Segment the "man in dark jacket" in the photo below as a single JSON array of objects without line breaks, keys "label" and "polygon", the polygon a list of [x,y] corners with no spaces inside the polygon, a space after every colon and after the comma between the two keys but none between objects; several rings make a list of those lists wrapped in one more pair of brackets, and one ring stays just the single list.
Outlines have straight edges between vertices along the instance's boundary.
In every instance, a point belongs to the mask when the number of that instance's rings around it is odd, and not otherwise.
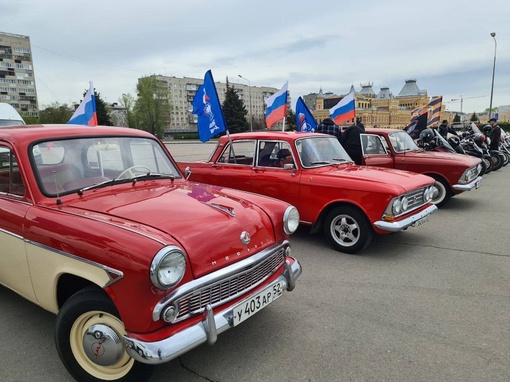
[{"label": "man in dark jacket", "polygon": [[340,142],[341,132],[339,126],[335,124],[333,120],[331,118],[327,118],[323,120],[321,124],[317,125],[316,129],[315,130],[316,133],[320,133],[332,135],[337,137],[337,138]]},{"label": "man in dark jacket", "polygon": [[341,135],[340,142],[346,151],[356,164],[361,165],[362,163],[362,157],[361,140],[360,135],[365,132],[360,126],[356,125],[352,125],[347,128]]},{"label": "man in dark jacket", "polygon": [[489,121],[491,128],[489,135],[490,141],[490,150],[499,150],[499,148],[501,141],[501,129],[498,124],[497,126],[497,121],[495,118],[491,118]]}]

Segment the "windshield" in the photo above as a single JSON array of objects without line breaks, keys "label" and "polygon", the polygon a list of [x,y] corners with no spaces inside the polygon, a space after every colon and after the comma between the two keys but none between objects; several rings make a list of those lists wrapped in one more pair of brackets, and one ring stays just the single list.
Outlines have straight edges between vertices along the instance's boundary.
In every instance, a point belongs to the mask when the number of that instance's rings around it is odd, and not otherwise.
[{"label": "windshield", "polygon": [[337,164],[343,162],[352,162],[352,160],[338,141],[336,137],[318,136],[316,137],[309,137],[297,140],[296,142],[296,146],[301,162],[304,167],[314,167],[324,165]]},{"label": "windshield", "polygon": [[406,152],[411,151],[418,150],[419,148],[415,143],[410,135],[404,131],[401,131],[389,134],[389,139],[394,151],[398,153]]},{"label": "windshield", "polygon": [[73,192],[99,184],[121,179],[127,180],[149,175],[150,176],[159,175],[173,177],[180,177],[180,173],[158,142],[154,139],[134,137],[95,137],[45,141],[33,145],[31,154],[33,161],[36,165],[35,174],[42,192],[49,196],[61,195]]}]

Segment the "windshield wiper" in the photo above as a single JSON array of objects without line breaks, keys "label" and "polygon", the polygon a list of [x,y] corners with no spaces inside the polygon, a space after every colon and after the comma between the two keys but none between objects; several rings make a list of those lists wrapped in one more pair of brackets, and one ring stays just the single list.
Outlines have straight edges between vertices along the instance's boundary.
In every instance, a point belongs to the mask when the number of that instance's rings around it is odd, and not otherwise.
[{"label": "windshield wiper", "polygon": [[311,165],[327,164],[332,164],[331,161],[314,161],[316,162],[312,162]]},{"label": "windshield wiper", "polygon": [[352,159],[338,158],[331,158],[335,161],[342,162],[353,162],[353,160]]},{"label": "windshield wiper", "polygon": [[98,183],[85,187],[81,188],[77,191],[78,195],[82,195],[84,191],[92,190],[116,184],[131,183],[129,182],[135,183],[139,180],[164,179],[169,179],[173,181],[176,178],[172,175],[165,175],[157,173],[148,173],[129,178],[125,178],[119,179],[117,178],[108,180]]}]

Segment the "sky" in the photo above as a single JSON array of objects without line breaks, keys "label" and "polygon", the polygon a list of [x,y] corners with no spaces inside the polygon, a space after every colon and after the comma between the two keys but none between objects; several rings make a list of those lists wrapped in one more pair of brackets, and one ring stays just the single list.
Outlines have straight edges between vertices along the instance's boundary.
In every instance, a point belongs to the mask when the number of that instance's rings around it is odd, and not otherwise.
[{"label": "sky", "polygon": [[[207,70],[212,70],[215,81],[248,84],[240,75],[247,79],[252,86],[268,86],[280,89],[287,80],[293,105],[298,97],[321,90],[341,95],[348,93],[352,84],[360,92],[362,84],[373,83],[373,89],[377,94],[381,87],[389,87],[394,96],[399,94],[407,79],[416,79],[418,87],[431,97],[442,95],[447,111],[482,112],[489,107],[495,52],[496,58],[492,106],[510,105],[510,1],[496,0],[475,1],[471,0],[367,0],[363,1],[245,0],[187,1],[165,0],[90,0],[78,2],[63,0],[0,0],[0,32],[30,36],[39,105],[41,109],[56,102],[69,104],[80,102],[90,80],[103,100],[109,103],[118,102],[122,94],[136,95],[137,78],[154,74],[181,77],[202,78]],[[497,33],[494,40],[490,35],[491,31]]]}]

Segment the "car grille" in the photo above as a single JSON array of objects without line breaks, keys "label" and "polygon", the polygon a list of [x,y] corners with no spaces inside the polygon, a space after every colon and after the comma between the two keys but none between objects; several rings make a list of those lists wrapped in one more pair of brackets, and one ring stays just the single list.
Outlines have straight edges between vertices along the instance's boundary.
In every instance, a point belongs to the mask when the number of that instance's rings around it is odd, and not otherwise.
[{"label": "car grille", "polygon": [[424,194],[425,188],[421,188],[410,192],[406,194],[408,201],[409,208],[405,211],[406,213],[420,207],[424,204],[425,204],[424,198]]},{"label": "car grille", "polygon": [[202,312],[207,305],[214,307],[227,302],[245,293],[254,288],[273,274],[284,262],[284,249],[280,248],[262,261],[243,271],[212,283],[198,288],[174,301],[174,305],[178,308],[179,313],[174,322],[182,320],[191,316]]}]

